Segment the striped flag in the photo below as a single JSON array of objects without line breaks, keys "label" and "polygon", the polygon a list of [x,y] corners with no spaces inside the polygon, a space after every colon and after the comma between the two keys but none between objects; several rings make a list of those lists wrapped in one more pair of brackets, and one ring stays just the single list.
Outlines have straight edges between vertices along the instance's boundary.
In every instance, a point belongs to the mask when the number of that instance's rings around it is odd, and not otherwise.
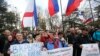
[{"label": "striped flag", "polygon": [[68,0],[68,5],[66,10],[66,14],[67,16],[71,15],[71,13],[77,9],[80,4],[82,0]]},{"label": "striped flag", "polygon": [[88,19],[84,21],[85,26],[86,25],[92,22],[93,20],[93,18],[88,18]]},{"label": "striped flag", "polygon": [[49,0],[48,3],[48,8],[50,16],[52,16],[58,12],[59,12],[59,9],[58,0]]},{"label": "striped flag", "polygon": [[30,0],[30,1],[24,14],[22,21],[22,27],[34,27],[35,28],[37,26],[38,22],[37,12],[35,0]]}]

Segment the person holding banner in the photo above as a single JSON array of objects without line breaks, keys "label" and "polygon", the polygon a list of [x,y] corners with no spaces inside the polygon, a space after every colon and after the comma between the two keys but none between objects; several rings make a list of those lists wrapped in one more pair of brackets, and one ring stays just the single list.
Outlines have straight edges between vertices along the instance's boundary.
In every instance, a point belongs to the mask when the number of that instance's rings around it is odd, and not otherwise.
[{"label": "person holding banner", "polygon": [[73,56],[77,56],[77,51],[78,47],[77,43],[78,35],[77,30],[76,32],[75,28],[70,28],[70,31],[68,35],[67,34],[68,40],[68,44],[73,46]]},{"label": "person holding banner", "polygon": [[[30,43],[28,41],[24,39],[23,34],[18,32],[17,34],[16,32],[16,39],[10,44],[12,45],[19,44]],[[13,52],[9,50],[8,49],[7,53],[10,54]]]},{"label": "person holding banner", "polygon": [[6,44],[7,40],[8,42],[7,37],[12,34],[11,33],[8,29],[2,29],[2,34],[0,36],[0,56],[3,56],[4,54],[4,48]]},{"label": "person holding banner", "polygon": [[[47,50],[57,49],[56,48],[63,48],[63,47],[66,47],[68,46],[66,42],[62,37],[63,37],[63,34],[60,31],[57,38],[57,36],[56,37],[54,33],[51,33],[48,35],[48,39],[46,40],[46,42],[44,42],[44,46],[47,48]],[[54,36],[52,36],[52,34],[54,34]],[[50,36],[51,35],[51,36]]]},{"label": "person holding banner", "polygon": [[89,34],[87,29],[85,28],[82,29],[82,35],[81,33],[78,37],[78,43],[77,41],[78,45],[79,48],[78,49],[77,56],[81,56],[81,52],[83,47],[82,44],[88,44],[93,42],[93,41],[90,35]]},{"label": "person holding banner", "polygon": [[18,44],[29,43],[27,40],[25,40],[22,33],[17,33],[16,36],[16,40],[13,40],[15,41],[11,44],[13,45],[14,44]]},{"label": "person holding banner", "polygon": [[98,44],[99,42],[99,49],[100,47],[100,26],[93,34],[93,38]]},{"label": "person holding banner", "polygon": [[4,56],[10,56],[8,53],[10,46],[14,40],[13,36],[11,35],[10,34],[7,38],[7,40],[4,47],[3,52],[4,52]]}]

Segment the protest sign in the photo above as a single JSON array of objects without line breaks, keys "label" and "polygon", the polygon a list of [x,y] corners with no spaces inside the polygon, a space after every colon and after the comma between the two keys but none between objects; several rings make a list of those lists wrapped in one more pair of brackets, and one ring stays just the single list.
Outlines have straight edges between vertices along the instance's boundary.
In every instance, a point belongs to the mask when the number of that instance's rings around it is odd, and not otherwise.
[{"label": "protest sign", "polygon": [[49,56],[72,56],[73,52],[73,47],[64,47],[66,48],[61,48],[50,50],[43,52],[41,53],[43,53],[42,56],[46,56],[44,55]]},{"label": "protest sign", "polygon": [[41,56],[41,53],[42,43],[33,43],[31,44],[21,44],[11,45],[10,50],[12,52],[10,56]]},{"label": "protest sign", "polygon": [[82,47],[83,45],[81,56],[100,56],[99,51],[99,49],[98,44],[83,44]]}]

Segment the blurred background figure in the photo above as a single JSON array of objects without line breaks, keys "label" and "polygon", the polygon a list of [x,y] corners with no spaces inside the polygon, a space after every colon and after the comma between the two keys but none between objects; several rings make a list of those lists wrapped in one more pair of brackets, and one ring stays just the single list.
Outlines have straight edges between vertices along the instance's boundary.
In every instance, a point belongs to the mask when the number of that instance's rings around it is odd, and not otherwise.
[{"label": "blurred background figure", "polygon": [[[46,33],[47,32],[43,33],[42,37],[45,36],[44,46],[48,49],[46,50],[52,50],[53,49],[60,48],[67,47],[67,46],[63,38],[63,37],[62,33],[59,33],[59,36],[57,36],[58,34],[55,33],[57,32],[52,32]],[[43,40],[43,39],[42,38],[42,40]],[[61,41],[61,39],[62,39],[62,40]]]},{"label": "blurred background figure", "polygon": [[28,30],[23,30],[22,34],[23,34],[24,39],[27,40],[29,32]]},{"label": "blurred background figure", "polygon": [[27,40],[30,42],[28,43],[33,43],[34,39],[32,35],[33,34],[29,34],[27,38]]},{"label": "blurred background figure", "polygon": [[100,27],[93,33],[93,37],[94,41],[96,41],[99,45],[99,49],[100,47]]},{"label": "blurred background figure", "polygon": [[41,42],[41,35],[39,34],[38,33],[34,39],[34,42]]},{"label": "blurred background figure", "polygon": [[11,35],[10,34],[7,38],[7,40],[5,44],[3,52],[4,52],[4,56],[10,56],[8,53],[10,46],[14,40],[13,36]]},{"label": "blurred background figure", "polygon": [[4,55],[3,54],[4,47],[6,43],[7,39],[7,37],[12,33],[8,30],[6,29],[3,29],[1,34],[0,37],[0,56]]},{"label": "blurred background figure", "polygon": [[82,44],[89,44],[93,42],[93,41],[89,33],[87,28],[83,28],[82,30],[82,34],[79,35],[78,38],[77,42],[78,46],[77,56],[81,56],[82,46],[83,48]]},{"label": "blurred background figure", "polygon": [[[69,31],[70,29],[70,33],[67,35],[68,39],[68,44],[73,45],[73,56],[77,56],[77,48],[78,50],[77,44],[78,34],[76,30],[74,29],[76,28],[70,28]],[[78,30],[78,29],[77,28],[77,30]]]}]

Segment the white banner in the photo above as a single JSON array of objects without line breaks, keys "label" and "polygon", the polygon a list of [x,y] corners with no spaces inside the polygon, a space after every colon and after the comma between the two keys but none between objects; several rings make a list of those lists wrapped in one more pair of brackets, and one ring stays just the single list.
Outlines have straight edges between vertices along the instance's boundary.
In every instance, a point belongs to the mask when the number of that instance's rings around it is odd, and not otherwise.
[{"label": "white banner", "polygon": [[31,44],[21,44],[11,45],[10,50],[12,52],[10,56],[41,56],[41,53],[42,43],[33,43]]},{"label": "white banner", "polygon": [[83,45],[81,56],[100,56],[98,44],[83,44],[82,47]]},{"label": "white banner", "polygon": [[44,51],[42,52],[42,56],[72,56],[73,54],[73,47],[67,47],[65,48],[60,48],[52,50]]}]

